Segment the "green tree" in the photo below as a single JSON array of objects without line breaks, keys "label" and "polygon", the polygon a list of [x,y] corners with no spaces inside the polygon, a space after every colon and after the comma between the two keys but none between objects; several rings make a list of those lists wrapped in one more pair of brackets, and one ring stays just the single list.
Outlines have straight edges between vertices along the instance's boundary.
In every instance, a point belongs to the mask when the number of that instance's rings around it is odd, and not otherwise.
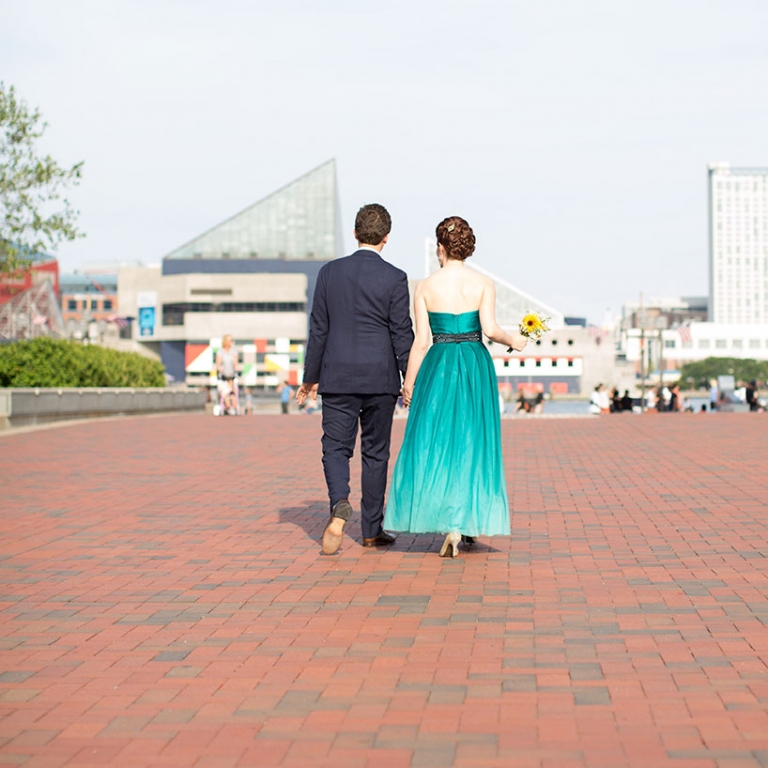
[{"label": "green tree", "polygon": [[720,375],[733,375],[736,381],[765,381],[768,377],[768,361],[759,361],[752,359],[745,359],[725,357],[710,357],[703,360],[684,364],[681,369],[680,380],[687,387],[700,387],[707,386],[709,381]]},{"label": "green tree", "polygon": [[78,185],[81,175],[82,162],[68,169],[60,167],[50,155],[40,156],[35,146],[47,127],[38,109],[30,110],[24,101],[18,98],[13,86],[7,87],[0,80],[0,274],[13,273],[27,266],[33,254],[50,249],[63,240],[72,240],[82,235],[76,227],[77,213],[63,195],[69,188]]}]

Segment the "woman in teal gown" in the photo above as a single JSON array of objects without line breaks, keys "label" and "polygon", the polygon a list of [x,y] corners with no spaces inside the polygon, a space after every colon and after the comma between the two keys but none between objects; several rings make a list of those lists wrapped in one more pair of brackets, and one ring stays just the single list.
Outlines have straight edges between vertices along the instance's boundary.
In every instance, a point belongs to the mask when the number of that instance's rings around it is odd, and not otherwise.
[{"label": "woman in teal gown", "polygon": [[415,533],[446,533],[439,555],[455,557],[462,537],[508,535],[511,529],[501,448],[499,393],[492,359],[483,341],[483,335],[518,351],[524,348],[527,340],[519,334],[507,334],[495,321],[495,288],[491,280],[465,266],[464,261],[474,252],[475,236],[465,220],[451,216],[437,226],[438,256],[442,269],[419,284],[415,294],[416,337],[409,359],[403,390],[404,403],[411,406],[403,443],[395,466],[384,521],[385,529]]}]

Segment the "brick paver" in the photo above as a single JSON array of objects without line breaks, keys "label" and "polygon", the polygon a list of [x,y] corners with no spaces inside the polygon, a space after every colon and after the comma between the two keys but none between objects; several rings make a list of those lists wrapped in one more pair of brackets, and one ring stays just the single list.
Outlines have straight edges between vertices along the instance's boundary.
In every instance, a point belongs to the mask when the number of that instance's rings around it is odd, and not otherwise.
[{"label": "brick paver", "polygon": [[[0,563],[0,766],[92,766],[412,768],[434,766],[541,768],[752,768],[768,766],[768,479],[767,416],[674,414],[563,420],[508,420],[502,426],[513,519],[511,537],[485,540],[455,560],[437,558],[438,538],[402,536],[392,550],[363,550],[356,518],[338,556],[323,557],[318,548],[327,508],[320,466],[318,416],[217,418],[190,415],[98,422],[0,437],[2,483]],[[399,446],[405,422],[397,421],[394,444]]]}]

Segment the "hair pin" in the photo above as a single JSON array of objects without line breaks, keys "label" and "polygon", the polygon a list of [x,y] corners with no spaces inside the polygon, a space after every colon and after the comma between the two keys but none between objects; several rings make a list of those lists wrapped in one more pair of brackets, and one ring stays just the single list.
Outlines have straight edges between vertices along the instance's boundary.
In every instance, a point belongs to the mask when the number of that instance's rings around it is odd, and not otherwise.
[{"label": "hair pin", "polygon": [[455,224],[453,223],[449,225],[448,224],[447,231],[450,232],[454,231],[455,227]]}]

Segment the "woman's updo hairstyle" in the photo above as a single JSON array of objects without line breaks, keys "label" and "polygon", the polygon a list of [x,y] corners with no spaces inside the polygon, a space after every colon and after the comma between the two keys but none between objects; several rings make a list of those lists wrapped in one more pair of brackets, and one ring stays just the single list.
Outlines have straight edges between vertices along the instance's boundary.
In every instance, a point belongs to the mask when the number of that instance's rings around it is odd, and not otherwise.
[{"label": "woman's updo hairstyle", "polygon": [[457,260],[464,261],[472,255],[475,249],[476,240],[472,229],[465,220],[457,216],[452,216],[443,220],[436,228],[436,234],[437,242],[445,248],[447,258]]}]

